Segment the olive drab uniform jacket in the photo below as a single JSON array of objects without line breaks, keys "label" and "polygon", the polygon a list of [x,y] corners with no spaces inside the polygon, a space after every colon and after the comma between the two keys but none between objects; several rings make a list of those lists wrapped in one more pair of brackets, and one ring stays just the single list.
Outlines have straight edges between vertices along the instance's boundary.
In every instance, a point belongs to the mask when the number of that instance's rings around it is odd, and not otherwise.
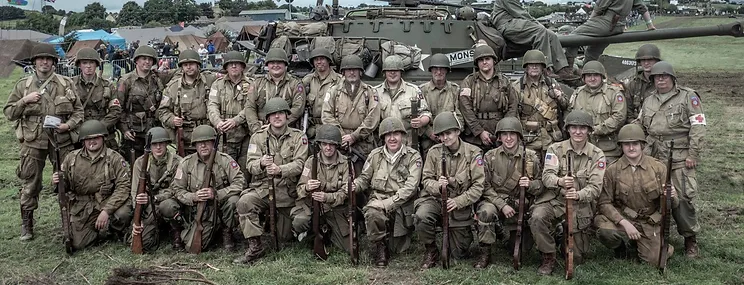
[{"label": "olive drab uniform jacket", "polygon": [[149,176],[148,185],[148,190],[155,200],[154,202],[158,203],[175,196],[171,188],[173,177],[176,172],[177,168],[183,159],[173,152],[167,151],[162,158],[158,159],[153,155],[149,158],[149,166],[142,166],[143,156],[140,156],[135,162],[132,173],[131,194],[133,205],[134,207],[136,203],[135,198],[137,194],[140,176],[143,167],[148,167],[147,172]]},{"label": "olive drab uniform jacket", "polygon": [[[307,133],[309,138],[314,138],[315,131],[315,127],[323,124],[321,119],[322,115],[325,94],[329,91],[331,87],[337,84],[343,80],[342,76],[331,69],[325,78],[321,78],[317,72],[314,72],[305,76],[302,80],[302,84],[304,85],[304,90],[307,92],[305,109],[309,110],[308,117],[308,129]],[[302,127],[302,120],[299,127]]]},{"label": "olive drab uniform jacket", "polygon": [[648,134],[645,152],[663,161],[667,159],[669,151],[668,141],[674,140],[673,161],[673,169],[684,167],[685,159],[689,157],[698,161],[704,144],[703,138],[705,135],[707,122],[703,110],[701,98],[695,90],[683,87],[676,87],[667,94],[659,94],[655,90],[644,102],[640,117],[645,130]]},{"label": "olive drab uniform jacket", "polygon": [[[201,189],[207,164],[199,158],[198,153],[185,156],[177,168],[171,186],[175,198],[182,204],[188,206],[196,206],[193,200],[196,196],[196,192]],[[215,190],[215,199],[220,202],[227,201],[228,198],[239,195],[245,187],[245,179],[239,165],[229,155],[217,151],[212,169],[211,188]],[[207,201],[209,205],[212,201]]]},{"label": "olive drab uniform jacket", "polygon": [[63,174],[60,178],[64,178],[69,188],[68,197],[71,202],[70,214],[72,225],[84,225],[93,209],[106,212],[111,216],[121,207],[125,205],[129,196],[129,190],[131,183],[129,172],[129,167],[122,156],[113,150],[104,147],[99,155],[91,158],[86,149],[75,150],[65,157],[61,166],[61,170]]},{"label": "olive drab uniform jacket", "polygon": [[207,108],[208,116],[212,126],[217,126],[222,120],[229,119],[233,119],[237,125],[236,127],[227,132],[227,142],[232,143],[240,143],[250,134],[247,127],[244,107],[249,97],[253,92],[254,87],[252,78],[246,77],[242,77],[241,81],[237,83],[232,82],[228,76],[226,76],[215,81],[210,88],[209,101]]},{"label": "olive drab uniform jacket", "polygon": [[[355,145],[359,144],[362,152],[368,153],[374,149],[375,133],[381,118],[380,112],[379,97],[377,90],[362,82],[353,92],[351,85],[342,79],[339,83],[330,88],[323,99],[323,107],[321,119],[323,124],[327,124],[337,126],[340,128],[342,135],[351,135],[356,143]],[[358,142],[365,142],[361,144]]]},{"label": "olive drab uniform jacket", "polygon": [[441,203],[441,187],[438,179],[442,174],[442,153],[445,152],[445,163],[447,168],[448,188],[448,198],[454,199],[457,205],[457,209],[451,213],[451,226],[458,227],[471,225],[474,221],[472,205],[480,199],[484,189],[484,184],[486,175],[482,155],[480,148],[460,140],[459,149],[455,152],[450,151],[447,147],[440,143],[429,149],[422,174],[422,190],[416,202],[434,199]]},{"label": "olive drab uniform jacket", "polygon": [[412,142],[411,138],[414,136],[419,136],[423,134],[423,128],[419,128],[414,130],[411,126],[412,112],[412,105],[411,100],[415,99],[419,101],[419,116],[426,116],[430,117],[430,122],[434,118],[431,113],[427,102],[418,86],[407,82],[401,79],[397,90],[388,89],[386,81],[374,87],[380,95],[380,106],[381,118],[393,117],[398,118],[402,121],[404,126],[407,131],[407,139],[406,144],[410,146]]},{"label": "olive drab uniform jacket", "polygon": [[207,108],[209,100],[210,87],[216,78],[212,75],[199,74],[193,84],[186,84],[183,77],[175,78],[169,82],[164,91],[157,114],[162,124],[169,132],[171,138],[174,142],[176,137],[175,131],[176,127],[173,123],[173,118],[178,117],[183,118],[183,128],[184,132],[183,137],[184,142],[188,144],[191,140],[191,133],[196,126],[210,124]]},{"label": "olive drab uniform jacket", "polygon": [[[322,154],[318,154],[319,161],[317,169],[317,176],[316,180],[320,180],[320,188],[315,191],[321,191],[325,193],[326,201],[320,204],[325,214],[332,209],[346,204],[349,178],[349,171],[348,158],[337,151],[337,159],[333,162],[327,163],[321,158]],[[303,208],[307,214],[311,214],[312,201],[311,194],[307,189],[307,181],[311,179],[311,169],[314,162],[314,157],[310,156],[305,163],[304,168],[297,187],[297,201],[304,200]]]},{"label": "olive drab uniform jacket", "polygon": [[555,80],[543,76],[537,81],[529,80],[525,75],[518,80],[512,83],[512,87],[518,92],[519,108],[519,115],[524,131],[524,140],[528,148],[533,150],[544,151],[550,144],[563,140],[563,135],[560,124],[565,110],[568,106],[568,97],[562,94],[556,94],[554,88],[561,89]]},{"label": "olive drab uniform jacket", "polygon": [[[423,96],[427,103],[431,114],[435,117],[442,112],[455,112],[456,117],[460,123],[463,128],[465,123],[465,122],[459,109],[458,98],[460,88],[458,84],[450,81],[446,81],[444,87],[438,89],[432,81],[430,81],[419,86]],[[423,135],[430,137],[434,135],[433,128],[433,119],[424,129]]]},{"label": "olive drab uniform jacket", "polygon": [[84,121],[91,120],[99,120],[105,125],[110,134],[112,135],[121,116],[122,110],[121,104],[115,93],[116,91],[114,84],[112,82],[97,75],[92,82],[88,82],[80,75],[72,78],[84,110]]},{"label": "olive drab uniform jacket", "polygon": [[117,91],[117,96],[121,101],[123,109],[122,117],[119,123],[119,128],[122,132],[131,131],[138,133],[143,133],[148,131],[151,127],[158,126],[157,117],[156,113],[162,96],[162,91],[169,78],[152,70],[144,77],[140,77],[136,70],[122,76],[119,80]]},{"label": "olive drab uniform jacket", "polygon": [[[356,187],[356,191],[363,192],[369,192],[369,201],[382,200],[386,212],[390,212],[400,207],[415,198],[418,193],[418,189],[422,171],[422,160],[419,152],[410,147],[403,146],[397,154],[391,154],[387,151],[386,146],[381,146],[373,150],[368,156],[362,171],[354,181]],[[406,225],[412,225],[411,213],[413,215],[413,206],[408,209],[404,209],[407,218]],[[396,227],[396,236],[399,236],[398,228]]]},{"label": "olive drab uniform jacket", "polygon": [[281,80],[277,83],[271,77],[271,75],[267,74],[256,79],[254,83],[253,93],[247,97],[245,107],[245,114],[248,127],[251,133],[255,133],[259,131],[266,122],[266,115],[263,110],[265,104],[270,98],[279,97],[285,99],[290,107],[287,126],[299,127],[300,121],[303,115],[305,106],[305,88],[302,82],[291,74],[285,73]]},{"label": "olive drab uniform jacket", "polygon": [[532,205],[531,201],[535,197],[541,195],[544,190],[543,185],[539,154],[535,151],[529,148],[525,150],[525,167],[526,173],[522,173],[522,160],[523,146],[519,145],[513,154],[509,152],[502,146],[489,151],[485,154],[486,176],[485,189],[483,199],[493,204],[501,212],[504,207],[508,205],[518,212],[518,204],[520,193],[519,179],[525,176],[530,179],[530,186],[525,190],[526,198],[526,207]]},{"label": "olive drab uniform jacket", "polygon": [[[247,160],[246,167],[248,171],[252,176],[251,181],[246,191],[255,191],[262,198],[268,197],[269,189],[271,186],[269,179],[273,179],[274,183],[277,207],[293,207],[297,198],[297,184],[303,171],[304,163],[308,156],[308,142],[307,138],[300,130],[289,127],[285,127],[285,129],[281,135],[277,135],[272,132],[269,127],[261,129],[256,133],[251,136],[247,154]],[[281,177],[271,177],[267,176],[266,168],[260,165],[260,160],[263,155],[268,154],[267,150],[270,150],[274,163],[281,168]],[[267,137],[269,141],[269,145],[267,146]]]},{"label": "olive drab uniform jacket", "polygon": [[627,108],[624,96],[620,88],[616,87],[604,82],[598,89],[592,90],[585,85],[578,88],[571,97],[569,102],[571,110],[583,110],[592,116],[594,121],[593,130],[590,135],[590,142],[600,148],[606,156],[611,156],[618,157],[622,155],[622,150],[617,144],[617,132],[626,123]]},{"label": "olive drab uniform jacket", "polygon": [[587,141],[583,149],[573,149],[570,139],[555,143],[548,147],[545,159],[542,180],[543,184],[546,188],[544,192],[536,198],[535,205],[550,201],[551,205],[565,205],[565,188],[558,186],[558,180],[568,174],[567,159],[569,155],[573,156],[573,168],[574,186],[580,199],[575,202],[574,214],[576,227],[573,231],[584,231],[591,225],[598,198],[602,188],[603,178],[607,164],[602,150]]},{"label": "olive drab uniform jacket", "polygon": [[622,81],[627,107],[627,114],[626,123],[631,123],[637,119],[641,109],[644,100],[651,95],[655,88],[654,82],[649,79],[646,79],[642,70],[637,72],[634,76],[626,79]]},{"label": "olive drab uniform jacket", "polygon": [[476,71],[468,76],[463,80],[458,98],[460,111],[464,118],[467,125],[464,134],[467,135],[478,136],[484,131],[495,134],[497,122],[504,117],[517,117],[518,103],[517,92],[513,88],[509,80],[505,75],[495,72],[492,78],[488,79],[484,78],[480,72]]},{"label": "olive drab uniform jacket", "polygon": [[[4,113],[7,119],[15,122],[15,134],[20,143],[25,146],[37,149],[49,149],[49,138],[47,132],[43,130],[44,118],[48,115],[57,117],[70,126],[70,131],[57,134],[58,143],[61,147],[70,145],[77,141],[77,128],[84,118],[83,108],[74,86],[73,82],[70,78],[55,74],[52,74],[47,82],[38,79],[36,75],[26,77],[18,81],[12,91],[4,108]],[[40,100],[34,103],[23,103],[20,99],[33,92],[43,93]]]}]

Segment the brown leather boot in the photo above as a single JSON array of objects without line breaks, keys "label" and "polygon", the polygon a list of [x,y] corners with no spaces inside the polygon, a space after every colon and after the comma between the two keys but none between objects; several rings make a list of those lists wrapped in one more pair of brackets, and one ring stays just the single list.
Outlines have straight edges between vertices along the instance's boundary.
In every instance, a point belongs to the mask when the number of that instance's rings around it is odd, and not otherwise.
[{"label": "brown leather boot", "polygon": [[182,228],[178,224],[172,223],[171,226],[171,230],[170,230],[172,237],[173,241],[172,242],[172,249],[174,250],[179,251],[184,249],[185,245],[181,238],[181,232]]},{"label": "brown leather boot", "polygon": [[685,237],[684,241],[685,245],[685,256],[689,258],[694,258],[698,256],[699,250],[697,243],[696,236],[692,236],[690,237]]},{"label": "brown leather boot", "polygon": [[488,267],[490,263],[490,245],[481,244],[481,253],[476,259],[476,261],[473,266],[474,268],[481,269]]},{"label": "brown leather boot", "polygon": [[439,251],[437,247],[436,242],[433,243],[425,245],[426,251],[424,255],[424,259],[421,266],[422,269],[428,269],[436,266],[436,262],[439,257]]},{"label": "brown leather boot", "polygon": [[242,264],[249,264],[261,258],[264,254],[264,249],[261,243],[260,237],[252,237],[248,239],[249,247],[245,254],[241,257],[234,260],[233,259],[233,263]]},{"label": "brown leather boot", "polygon": [[34,235],[33,228],[33,211],[31,210],[21,210],[22,225],[21,232],[20,240],[23,241],[27,241],[33,239]]},{"label": "brown leather boot", "polygon": [[376,247],[375,265],[378,267],[386,267],[388,264],[389,255],[387,246],[384,240],[377,242]]},{"label": "brown leather boot", "polygon": [[235,244],[233,239],[232,232],[231,228],[224,226],[222,229],[223,246],[225,250],[229,251],[233,251],[235,248]]},{"label": "brown leather boot", "polygon": [[555,253],[542,253],[542,262],[537,272],[541,275],[551,275],[555,267],[556,262]]}]

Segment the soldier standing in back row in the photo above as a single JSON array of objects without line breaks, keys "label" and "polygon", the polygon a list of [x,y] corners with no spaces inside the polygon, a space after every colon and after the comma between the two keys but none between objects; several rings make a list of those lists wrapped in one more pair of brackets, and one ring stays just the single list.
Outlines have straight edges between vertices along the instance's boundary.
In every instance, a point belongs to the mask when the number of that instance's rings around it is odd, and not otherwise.
[{"label": "soldier standing in back row", "polygon": [[[574,227],[566,230],[573,232],[574,242],[573,252],[575,265],[582,264],[590,248],[590,229],[595,211],[595,206],[602,188],[602,181],[607,164],[604,155],[600,149],[589,142],[589,135],[594,125],[592,116],[582,110],[575,110],[567,115],[565,121],[565,127],[570,136],[569,139],[552,144],[547,150],[544,160],[544,166],[542,180],[545,190],[536,197],[534,204],[531,208],[531,216],[529,220],[530,229],[536,245],[542,256],[542,262],[537,272],[542,275],[548,275],[552,273],[556,262],[555,256],[556,248],[555,240],[551,234],[555,229],[556,222],[565,219],[565,199],[575,200],[572,214]],[[568,156],[572,157],[572,173],[568,172]]]},{"label": "soldier standing in back row", "polygon": [[122,155],[104,146],[104,138],[108,133],[104,124],[96,120],[88,120],[80,126],[80,138],[84,145],[82,149],[75,150],[65,157],[61,166],[61,173],[55,172],[52,178],[53,184],[58,184],[62,178],[69,189],[67,193],[69,199],[70,227],[72,234],[72,246],[76,251],[91,245],[96,241],[108,238],[111,234],[116,235],[118,239],[123,239],[130,224],[132,216],[132,208],[128,201],[130,184],[129,168]]},{"label": "soldier standing in back row", "polygon": [[625,97],[622,92],[618,87],[611,85],[606,82],[607,77],[604,66],[599,62],[593,61],[587,63],[582,70],[582,78],[585,85],[578,88],[570,98],[569,105],[572,110],[581,110],[591,115],[594,121],[593,130],[590,137],[590,142],[601,149],[606,157],[608,163],[612,163],[623,154],[616,142],[617,131],[625,124],[627,112],[626,107]]},{"label": "soldier standing in back row", "polygon": [[[173,203],[161,204],[160,209],[165,217],[170,217],[182,227],[181,238],[185,243],[186,250],[190,251],[191,246],[200,246],[204,250],[210,245],[212,238],[221,235],[224,248],[229,251],[234,249],[234,242],[232,236],[232,231],[237,224],[235,217],[236,204],[240,193],[245,187],[245,179],[237,162],[227,154],[217,150],[214,143],[217,136],[215,129],[208,125],[200,125],[193,130],[191,141],[196,147],[196,152],[183,158],[176,171],[173,182],[171,187],[175,197],[182,206],[178,207]],[[195,217],[199,202],[206,203],[202,218],[202,244],[191,245],[196,229]],[[206,188],[201,188],[205,178],[206,162],[212,152],[216,152],[212,169],[210,185]],[[221,228],[221,232],[216,231]]]},{"label": "soldier standing in back row", "polygon": [[[148,133],[152,135],[151,152],[148,165],[143,165],[144,155],[138,158],[133,166],[131,190],[131,196],[134,208],[137,204],[142,205],[142,218],[140,226],[133,225],[133,233],[141,234],[144,251],[154,251],[158,246],[159,240],[160,225],[166,222],[170,223],[170,232],[173,238],[172,245],[173,250],[183,249],[184,246],[180,236],[182,228],[177,219],[183,219],[177,215],[180,206],[174,197],[171,185],[176,170],[182,159],[174,152],[168,150],[168,146],[171,142],[168,132],[162,127],[151,128]],[[147,182],[148,192],[137,194],[141,172],[144,168],[149,176]]]},{"label": "soldier standing in back row", "polygon": [[91,48],[83,48],[79,50],[75,59],[75,63],[81,70],[81,74],[72,78],[84,110],[84,120],[100,120],[106,127],[109,132],[105,139],[106,147],[118,152],[118,144],[116,140],[116,125],[120,118],[122,110],[119,99],[115,97],[115,88],[112,82],[97,75],[96,70],[101,63],[98,52]]},{"label": "soldier standing in back row", "polygon": [[466,77],[461,84],[461,90],[458,98],[460,109],[467,125],[463,138],[467,142],[478,146],[484,149],[494,148],[497,143],[494,135],[497,122],[504,117],[516,117],[519,103],[516,90],[514,90],[508,78],[495,70],[499,59],[491,47],[484,44],[476,44],[474,63],[478,70]]},{"label": "soldier standing in back row", "polygon": [[[363,208],[368,241],[375,244],[369,248],[375,265],[379,267],[387,267],[391,251],[399,253],[407,250],[410,246],[413,223],[412,219],[413,209],[413,201],[417,194],[421,176],[422,160],[418,151],[405,145],[404,140],[406,130],[399,118],[390,117],[383,120],[380,124],[379,133],[385,144],[373,150],[367,158],[362,171],[353,183],[354,191],[369,192],[369,201]],[[393,219],[394,223],[390,228],[389,219]],[[392,248],[387,247],[392,243]]]},{"label": "soldier standing in back row", "polygon": [[[436,241],[436,228],[441,225],[442,217],[442,199],[446,199],[446,206],[449,220],[450,234],[448,244],[454,258],[466,258],[469,254],[469,249],[473,239],[471,227],[474,223],[473,206],[480,198],[483,191],[485,176],[481,149],[460,139],[461,126],[453,112],[441,112],[434,120],[434,132],[442,143],[434,145],[429,151],[425,160],[422,178],[422,190],[419,198],[415,200],[415,211],[414,218],[419,239],[425,246],[426,250],[421,267],[427,269],[435,266],[439,255],[439,251]],[[443,197],[441,192],[442,186],[448,187],[448,197]],[[443,176],[442,163],[444,158],[447,174]],[[491,252],[486,251],[486,256]]]},{"label": "soldier standing in back row", "polygon": [[[262,112],[266,115],[265,120],[269,122],[269,126],[262,128],[251,136],[247,159],[246,167],[252,176],[248,188],[242,192],[237,208],[243,235],[248,239],[249,247],[242,258],[234,259],[233,263],[250,264],[264,255],[264,248],[261,242],[261,236],[263,232],[259,216],[269,209],[269,189],[274,186],[276,209],[276,240],[283,241],[291,240],[293,234],[292,229],[293,221],[300,211],[294,207],[297,197],[297,183],[303,171],[304,163],[308,155],[308,139],[300,130],[288,126],[290,107],[284,99],[279,97],[273,97],[267,101]],[[270,218],[266,216],[267,223]]]},{"label": "soldier standing in back row", "polygon": [[192,132],[195,127],[201,125],[209,125],[208,114],[207,110],[208,96],[212,84],[216,78],[210,74],[200,74],[200,58],[197,52],[192,50],[187,50],[180,53],[179,58],[178,65],[182,72],[182,76],[172,79],[168,84],[164,91],[157,114],[164,127],[168,129],[171,139],[175,141],[177,128],[183,128],[183,133],[182,142],[176,142],[176,144],[183,143],[186,155],[194,153],[197,150],[189,144]]},{"label": "soldier standing in back row", "polygon": [[695,90],[677,85],[675,72],[669,62],[661,61],[653,65],[650,75],[655,84],[656,90],[645,100],[639,117],[648,135],[645,152],[658,159],[664,161],[668,159],[670,142],[674,140],[674,148],[672,152],[672,183],[679,193],[680,205],[672,213],[677,225],[678,232],[685,239],[685,256],[690,257],[697,257],[699,251],[696,238],[701,229],[697,219],[695,206],[693,202],[698,189],[696,173],[696,169],[703,146],[703,141],[706,131],[706,120],[703,110],[701,98]]},{"label": "soldier standing in back row", "polygon": [[560,124],[565,110],[568,106],[568,97],[564,95],[561,88],[555,80],[544,76],[546,58],[540,50],[531,50],[526,52],[523,58],[523,67],[525,71],[525,75],[511,85],[518,91],[519,109],[519,117],[526,133],[522,138],[525,142],[528,148],[537,152],[539,157],[543,156],[547,147],[553,143],[564,140]]},{"label": "soldier standing in back row", "polygon": [[283,49],[273,48],[269,50],[265,59],[265,63],[268,68],[268,73],[265,75],[256,79],[254,83],[254,87],[246,100],[245,109],[245,113],[247,124],[251,134],[258,132],[264,125],[268,124],[266,114],[263,113],[264,106],[270,98],[278,97],[284,99],[291,108],[287,119],[288,126],[295,127],[301,127],[299,126],[305,107],[305,91],[302,82],[294,76],[288,73],[287,68],[289,64],[288,58],[286,53]]},{"label": "soldier standing in back row", "polygon": [[306,134],[310,140],[315,139],[315,129],[322,124],[321,118],[323,109],[325,95],[329,91],[331,87],[342,81],[343,77],[331,68],[333,64],[331,53],[326,48],[316,48],[311,52],[309,61],[314,65],[314,72],[307,75],[302,79],[302,83],[307,94],[305,107],[308,114],[308,118]]},{"label": "soldier standing in back row", "polygon": [[[429,71],[432,76],[432,80],[419,86],[423,96],[428,104],[432,115],[437,115],[444,112],[454,112],[459,122],[465,123],[459,110],[458,97],[460,86],[452,81],[448,81],[446,77],[450,70],[450,63],[448,57],[443,54],[435,54],[430,57],[430,62]],[[440,142],[433,130],[433,123],[429,123],[424,129],[420,144],[421,144],[422,157],[426,157],[426,153],[428,149]]]},{"label": "soldier standing in back row", "polygon": [[[21,145],[20,150],[20,161],[15,173],[21,181],[21,187],[19,195],[22,224],[20,239],[25,241],[33,238],[33,211],[38,208],[38,196],[42,189],[42,177],[47,155],[52,163],[60,163],[50,151],[51,145],[50,140],[54,139],[51,132],[56,132],[56,143],[60,148],[60,159],[64,159],[67,153],[71,151],[76,140],[77,134],[76,128],[83,120],[83,107],[74,89],[73,81],[68,78],[54,73],[54,66],[58,60],[57,53],[51,45],[45,44],[39,44],[33,48],[31,60],[34,64],[35,71],[33,75],[21,79],[15,85],[4,108],[4,114],[9,121],[15,121],[15,135]],[[43,127],[46,116],[57,117],[60,121],[56,129],[48,130]]]},{"label": "soldier standing in back row", "polygon": [[635,57],[636,61],[636,66],[640,66],[642,70],[637,70],[633,77],[623,80],[623,84],[627,107],[627,114],[626,123],[631,123],[637,120],[644,100],[655,90],[654,82],[650,78],[650,71],[654,64],[661,61],[661,57],[659,48],[652,44],[643,44],[638,50]]},{"label": "soldier standing in back row", "polygon": [[[420,152],[420,145],[412,145],[412,138],[421,136],[421,129],[428,125],[431,120],[432,115],[429,111],[428,103],[423,96],[419,87],[411,83],[405,82],[402,78],[402,74],[404,70],[403,62],[396,56],[388,56],[383,63],[383,72],[385,76],[384,82],[374,87],[380,95],[380,106],[381,118],[395,117],[401,120],[406,128],[407,136],[405,144]],[[418,117],[412,118],[412,100],[419,100]]]},{"label": "soldier standing in back row", "polygon": [[156,112],[161,99],[161,95],[169,76],[162,75],[151,69],[157,60],[157,52],[150,46],[141,46],[135,52],[133,59],[136,66],[135,70],[122,76],[118,83],[117,96],[121,101],[123,109],[122,117],[119,123],[119,129],[123,132],[122,145],[120,151],[127,158],[131,149],[135,150],[136,157],[143,156],[147,130],[158,125]]}]

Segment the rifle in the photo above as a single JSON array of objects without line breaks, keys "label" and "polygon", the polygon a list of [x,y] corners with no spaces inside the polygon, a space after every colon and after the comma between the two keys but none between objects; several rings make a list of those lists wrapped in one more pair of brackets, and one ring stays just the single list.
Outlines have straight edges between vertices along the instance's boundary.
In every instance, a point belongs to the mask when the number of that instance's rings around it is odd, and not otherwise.
[{"label": "rifle", "polygon": [[[152,150],[151,149],[152,134],[149,132],[146,141],[142,163],[142,169],[141,169],[138,183],[137,194],[148,192],[147,189],[148,183],[149,161],[149,157]],[[132,239],[132,252],[135,254],[143,254],[142,234],[133,234]],[[142,226],[141,221],[142,205],[135,203],[135,207],[133,217],[133,226]],[[154,208],[150,210],[154,210]]]},{"label": "rifle", "polygon": [[[267,174],[267,176],[270,182],[269,197],[269,207],[270,229],[271,237],[275,251],[279,251],[279,242],[277,230],[276,225],[277,213],[276,204],[275,189],[275,185],[273,177]],[[267,136],[266,141],[266,153],[268,156],[272,156],[270,146],[270,138],[271,137]]]},{"label": "rifle", "polygon": [[349,207],[349,225],[350,233],[349,235],[350,251],[351,264],[355,266],[358,265],[359,254],[358,237],[356,233],[355,217],[356,211],[356,194],[352,189],[355,175],[354,170],[353,162],[349,158],[348,162],[349,172],[349,180],[347,186],[347,194],[350,200]]},{"label": "rifle", "polygon": [[[566,238],[565,259],[566,257],[565,272],[565,279],[568,280],[572,279],[574,271],[574,258],[573,254],[574,242],[572,227],[573,229],[573,200],[569,199],[565,199],[566,205],[565,204],[566,216],[566,223],[567,225],[564,230],[564,235]],[[573,177],[573,156],[567,153],[567,176]]]},{"label": "rifle", "polygon": [[[203,230],[202,219],[206,206],[207,201],[198,202],[196,215],[195,216],[195,226],[196,226],[193,238],[191,244],[189,248],[189,252],[193,254],[197,254],[201,253],[202,247],[202,234]],[[214,147],[207,160],[205,170],[203,176],[203,181],[200,189],[209,188],[211,183],[213,165],[217,151],[216,150],[219,143],[220,134],[218,134],[214,141],[213,147]],[[216,201],[216,197],[212,198],[217,202]],[[216,208],[213,210],[217,210]]]},{"label": "rifle", "polygon": [[[419,117],[419,113],[420,101],[417,95],[413,97],[411,97],[411,119],[414,119]],[[411,135],[411,147],[418,151],[419,150],[418,129],[419,128],[412,128]]]},{"label": "rifle", "polygon": [[131,145],[129,156],[130,156],[129,161],[130,159],[130,175],[133,174],[134,166],[136,159],[136,155],[134,147],[134,142],[132,142]]},{"label": "rifle", "polygon": [[[319,201],[317,201],[311,197],[312,205],[312,224],[314,235],[313,253],[318,259],[326,261],[328,257],[328,253],[325,248],[323,240],[323,235],[320,228],[320,218],[322,211],[322,206]],[[313,162],[311,166],[311,179],[317,180],[318,164],[318,151],[313,147],[311,147],[313,154]]]},{"label": "rifle", "polygon": [[660,274],[665,274],[668,255],[670,225],[670,221],[672,201],[671,195],[672,187],[672,162],[673,164],[672,154],[674,143],[675,142],[671,141],[668,160],[667,163],[667,174],[665,180],[665,196],[661,200],[661,213],[662,215],[660,237],[661,245],[659,255],[658,266]]},{"label": "rifle", "polygon": [[[449,269],[450,261],[449,252],[450,254],[449,241],[449,233],[450,229],[449,224],[449,213],[447,210],[447,200],[449,196],[448,190],[446,184],[441,187],[441,212],[443,225],[442,228],[442,234],[443,238],[442,245],[442,265],[443,269]],[[441,160],[442,176],[448,177],[446,166],[446,152],[442,150]]]},{"label": "rifle", "polygon": [[[517,226],[516,230],[514,247],[513,256],[513,266],[515,270],[519,270],[521,266],[521,256],[522,248],[521,250],[522,234],[525,211],[524,207],[525,203],[525,193],[528,187],[520,187],[519,194],[518,208],[517,219]],[[522,152],[522,163],[521,170],[522,176],[526,176],[526,145],[524,140],[522,140],[523,151]]]},{"label": "rifle", "polygon": [[[176,127],[176,132],[177,148],[177,152],[180,157],[185,157],[185,148],[183,140],[184,135],[184,131],[182,126],[178,126],[180,127]],[[179,107],[179,117],[181,117],[181,112]]]},{"label": "rifle", "polygon": [[69,199],[67,195],[67,191],[64,176],[61,170],[61,165],[62,163],[60,153],[60,148],[57,141],[57,132],[51,129],[52,137],[51,143],[54,148],[55,163],[54,164],[54,172],[57,172],[59,176],[59,182],[56,186],[56,191],[58,195],[58,201],[60,209],[63,237],[63,243],[67,254],[72,256],[74,249],[72,243],[72,236],[71,223],[69,209]]}]

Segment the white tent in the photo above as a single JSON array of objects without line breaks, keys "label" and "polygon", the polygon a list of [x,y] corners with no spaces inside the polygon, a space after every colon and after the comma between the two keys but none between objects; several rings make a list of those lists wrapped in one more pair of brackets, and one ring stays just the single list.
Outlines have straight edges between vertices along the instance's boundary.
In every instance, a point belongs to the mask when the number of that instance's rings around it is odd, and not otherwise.
[{"label": "white tent", "polygon": [[581,15],[585,15],[587,14],[585,10],[583,8],[579,8],[577,12],[575,14]]}]

